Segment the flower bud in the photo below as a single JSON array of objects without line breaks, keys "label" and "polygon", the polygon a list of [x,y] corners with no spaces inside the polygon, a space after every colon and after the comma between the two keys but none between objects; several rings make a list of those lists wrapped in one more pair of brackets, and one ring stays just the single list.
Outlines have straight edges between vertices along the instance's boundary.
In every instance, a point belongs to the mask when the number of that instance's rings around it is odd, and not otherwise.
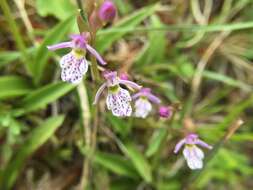
[{"label": "flower bud", "polygon": [[129,80],[129,77],[127,73],[121,73],[119,76],[120,79],[125,80]]},{"label": "flower bud", "polygon": [[172,115],[172,107],[168,106],[160,106],[159,111],[159,116],[163,118],[170,118]]},{"label": "flower bud", "polygon": [[101,20],[101,21],[105,22],[109,22],[113,20],[115,18],[116,14],[116,7],[112,1],[106,0],[101,6],[98,13],[99,17]]}]

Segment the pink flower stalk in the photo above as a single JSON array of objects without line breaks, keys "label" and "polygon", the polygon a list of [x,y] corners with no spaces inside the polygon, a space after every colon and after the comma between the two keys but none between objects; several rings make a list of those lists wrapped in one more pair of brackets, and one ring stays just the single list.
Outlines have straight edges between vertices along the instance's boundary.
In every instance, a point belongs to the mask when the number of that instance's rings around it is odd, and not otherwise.
[{"label": "pink flower stalk", "polygon": [[160,106],[159,111],[159,116],[163,118],[170,118],[172,115],[172,107],[168,106]]},{"label": "pink flower stalk", "polygon": [[87,35],[83,33],[84,34],[74,34],[69,37],[73,40],[66,42],[64,42],[49,46],[47,46],[48,49],[52,51],[59,49],[67,48],[71,48],[73,50],[72,51],[62,57],[60,61],[60,67],[62,68],[61,77],[62,80],[68,82],[75,84],[78,84],[82,79],[84,74],[87,72],[88,68],[88,62],[85,57],[86,53],[86,50],[94,56],[96,57],[96,59],[101,63],[99,64],[105,65],[106,63],[98,53],[97,51],[90,46],[87,42]]},{"label": "pink flower stalk", "polygon": [[101,20],[101,21],[105,22],[109,22],[113,20],[115,18],[117,10],[116,11],[116,7],[112,1],[106,0],[101,6],[98,12],[99,17]]},{"label": "pink flower stalk", "polygon": [[197,134],[195,134],[191,133],[193,134],[188,134],[185,138],[179,141],[176,145],[174,151],[174,153],[178,153],[184,144],[185,146],[185,147],[183,151],[184,158],[186,159],[187,165],[188,165],[190,169],[194,170],[196,169],[200,169],[204,166],[203,165],[204,154],[202,150],[195,145],[199,145],[201,146],[208,149],[212,149],[212,146],[209,145],[203,141],[199,139]]},{"label": "pink flower stalk", "polygon": [[111,110],[113,115],[120,117],[129,116],[131,116],[132,110],[131,104],[130,103],[132,99],[129,92],[126,90],[120,87],[120,83],[121,84],[131,87],[135,89],[139,89],[142,87],[137,84],[133,82],[128,80],[124,80],[120,79],[117,75],[117,72],[113,71],[115,72],[106,72],[104,73],[104,77],[107,81],[101,85],[96,94],[95,99],[93,104],[97,104],[98,101],[102,93],[105,89],[106,87],[108,90],[108,94],[106,99],[106,103],[108,110]]},{"label": "pink flower stalk", "polygon": [[149,113],[150,113],[152,109],[152,104],[150,103],[160,104],[160,99],[151,93],[151,89],[149,88],[142,88],[139,92],[133,95],[132,98],[133,100],[137,100],[135,102],[135,116],[138,117],[142,118],[146,118]]}]

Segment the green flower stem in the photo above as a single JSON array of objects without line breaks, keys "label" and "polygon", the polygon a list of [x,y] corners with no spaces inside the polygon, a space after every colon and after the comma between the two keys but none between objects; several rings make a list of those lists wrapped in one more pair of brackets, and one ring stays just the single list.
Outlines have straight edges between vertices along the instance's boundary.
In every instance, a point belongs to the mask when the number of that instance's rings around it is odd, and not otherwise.
[{"label": "green flower stem", "polygon": [[5,17],[8,23],[13,36],[16,43],[18,49],[21,51],[22,55],[22,60],[25,64],[25,66],[28,72],[30,73],[32,72],[30,59],[26,51],[26,47],[21,35],[19,31],[16,23],[14,19],[8,4],[6,1],[7,0],[1,0],[0,3],[0,5],[3,11]]},{"label": "green flower stem", "polygon": [[[91,114],[90,113],[88,97],[87,90],[84,83],[83,82],[78,85],[77,89],[80,101],[81,115],[81,120],[83,127],[84,130],[83,141],[86,141],[82,143],[84,144],[85,142],[85,147],[87,147],[87,149],[90,149],[91,145],[91,141],[92,137],[90,125]],[[88,181],[90,170],[90,160],[89,158],[85,158],[83,162],[82,176],[80,185],[80,189],[86,189],[86,188],[88,185]]]}]

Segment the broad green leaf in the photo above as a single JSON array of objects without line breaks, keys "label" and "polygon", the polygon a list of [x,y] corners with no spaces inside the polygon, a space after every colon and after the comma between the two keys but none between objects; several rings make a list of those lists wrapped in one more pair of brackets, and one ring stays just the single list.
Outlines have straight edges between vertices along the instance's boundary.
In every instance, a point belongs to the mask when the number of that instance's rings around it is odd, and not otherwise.
[{"label": "broad green leaf", "polygon": [[129,161],[123,157],[119,155],[107,153],[99,152],[97,151],[95,154],[94,158],[94,162],[95,162],[106,168],[119,175],[125,176],[133,178],[137,178],[138,176],[138,175],[135,169],[131,163],[129,163]]},{"label": "broad green leaf", "polygon": [[38,83],[39,83],[43,74],[44,70],[49,58],[51,53],[50,52],[47,48],[46,46],[58,43],[63,39],[66,34],[74,24],[75,17],[73,16],[70,17],[64,21],[61,22],[54,27],[46,36],[44,40],[38,49],[35,56],[34,73],[35,73],[34,78],[35,76],[35,82]]},{"label": "broad green leaf", "polygon": [[150,165],[144,156],[137,148],[133,143],[126,143],[124,148],[123,149],[124,153],[129,157],[136,169],[145,181],[149,183],[152,182],[152,173]]},{"label": "broad green leaf", "polygon": [[72,90],[75,86],[67,83],[61,82],[57,82],[59,83],[50,84],[40,88],[32,92],[23,99],[18,107],[24,110],[24,113],[36,110],[44,107],[50,103],[51,103],[67,93]]},{"label": "broad green leaf", "polygon": [[32,86],[29,81],[21,77],[17,76],[2,76],[4,77],[0,77],[0,100],[2,99],[6,99],[20,96],[24,95],[32,91]]},{"label": "broad green leaf", "polygon": [[[144,51],[141,51],[141,53],[136,61],[136,65],[140,66],[156,62],[161,62],[163,58],[165,53],[166,43],[165,32],[163,31],[153,31],[155,32],[148,33],[148,37],[147,46],[144,46]],[[162,27],[163,25],[159,19],[159,17],[155,15],[152,15],[150,19],[150,27]]]},{"label": "broad green leaf", "polygon": [[71,1],[72,0],[36,0],[36,7],[38,11],[39,15],[44,17],[50,15],[52,15],[58,18],[59,19],[63,20],[74,14],[77,8],[75,6]]},{"label": "broad green leaf", "polygon": [[112,32],[114,31],[112,30],[123,29],[133,29],[139,24],[146,18],[154,13],[157,9],[158,5],[151,5],[153,6],[148,6],[143,8],[139,10],[127,17],[126,17],[113,26],[112,28],[104,30],[105,32],[103,35],[103,30],[99,32],[98,31],[98,35],[96,43],[96,47],[99,52],[103,53],[106,49],[110,47],[112,43],[119,39],[127,33],[128,32],[122,31],[123,32],[118,32],[111,34],[109,33]]},{"label": "broad green leaf", "polygon": [[61,125],[65,117],[61,116],[56,116],[58,117],[53,117],[48,119],[39,126],[32,131],[25,142],[18,150],[15,156],[11,162],[9,164],[4,171],[4,174],[2,178],[1,185],[1,189],[3,189],[7,190],[11,189],[17,178],[19,173],[21,170],[24,164],[26,159],[31,155],[51,137],[59,126]]}]

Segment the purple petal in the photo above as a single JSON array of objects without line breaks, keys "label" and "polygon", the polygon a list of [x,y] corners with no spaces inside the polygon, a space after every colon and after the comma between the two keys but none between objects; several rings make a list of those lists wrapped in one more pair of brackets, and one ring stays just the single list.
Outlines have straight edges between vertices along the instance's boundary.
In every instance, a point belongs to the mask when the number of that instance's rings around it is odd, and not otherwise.
[{"label": "purple petal", "polygon": [[95,96],[95,98],[93,104],[97,104],[98,101],[102,93],[106,87],[107,86],[106,83],[103,83],[98,90]]},{"label": "purple petal", "polygon": [[106,65],[107,64],[95,49],[94,49],[89,45],[87,43],[86,48],[92,55],[96,57],[96,58],[102,65]]},{"label": "purple petal", "polygon": [[131,87],[135,89],[139,89],[138,90],[142,88],[143,87],[134,82],[128,80],[124,80],[120,79],[119,82],[120,83]]},{"label": "purple petal", "polygon": [[141,92],[139,92],[135,94],[132,96],[133,101],[134,100],[140,97],[140,95],[141,97],[143,93]]},{"label": "purple petal", "polygon": [[209,149],[210,149],[214,148],[203,141],[198,139],[195,144],[197,144],[203,147]]},{"label": "purple petal", "polygon": [[176,145],[174,151],[175,154],[179,153],[178,152],[185,143],[187,141],[184,139],[180,140]]},{"label": "purple petal", "polygon": [[151,94],[147,94],[148,99],[152,102],[156,104],[160,104],[161,102],[161,100],[156,96],[150,93]]},{"label": "purple petal", "polygon": [[70,42],[64,42],[53,45],[47,46],[47,48],[51,51],[58,50],[56,49],[68,48],[72,48],[73,47],[73,43],[69,41]]}]

